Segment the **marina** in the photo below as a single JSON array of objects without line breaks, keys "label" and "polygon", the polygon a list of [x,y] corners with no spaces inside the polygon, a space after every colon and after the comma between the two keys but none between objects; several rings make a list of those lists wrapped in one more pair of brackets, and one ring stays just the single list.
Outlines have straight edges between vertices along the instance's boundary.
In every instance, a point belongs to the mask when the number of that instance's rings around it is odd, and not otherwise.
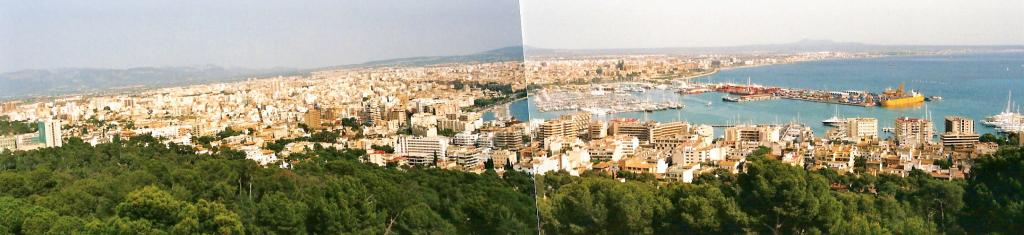
[{"label": "marina", "polygon": [[1021,132],[1024,131],[1024,114],[1022,114],[1019,107],[1014,107],[1012,96],[1012,91],[1008,94],[1007,103],[1004,109],[1001,113],[988,117],[981,121],[983,125],[995,128],[998,132],[1011,133]]},{"label": "marina", "polygon": [[563,111],[583,111],[598,115],[602,115],[629,112],[651,112],[672,109],[680,109],[685,106],[679,102],[664,100],[654,101],[650,99],[643,99],[633,93],[642,93],[650,89],[658,89],[654,87],[649,87],[645,84],[634,84],[611,84],[603,86],[574,89],[543,89],[536,93],[535,105],[540,112]]},{"label": "marina", "polygon": [[[800,87],[808,97],[812,94],[842,96],[832,92],[854,94],[870,91],[883,91],[906,81],[906,86],[921,91],[932,102],[928,105],[936,123],[940,123],[943,117],[949,115],[969,117],[977,123],[977,131],[981,133],[998,133],[996,127],[982,124],[985,118],[1004,111],[1008,88],[1015,94],[1024,94],[1024,53],[1001,53],[934,56],[913,56],[863,59],[818,61],[737,69],[724,70],[712,76],[676,82],[663,91],[652,87],[642,92],[632,92],[640,100],[671,101],[686,105],[683,110],[665,110],[649,112],[628,112],[609,114],[608,118],[642,118],[647,115],[651,120],[666,121],[682,120],[713,125],[727,125],[747,123],[784,123],[790,120],[800,120],[810,126],[819,135],[824,134],[829,127],[819,123],[833,116],[836,109],[845,117],[873,117],[879,119],[879,127],[893,126],[892,122],[898,117],[924,117],[924,105],[892,107],[854,105],[849,102],[829,103],[825,100],[817,99],[813,102],[782,97],[770,100],[737,103],[722,101],[723,94],[704,84],[735,84],[746,85],[749,77],[751,85],[763,87]],[[536,106],[537,93],[531,93],[529,100],[524,102],[523,116],[528,115],[532,118],[553,118],[571,111],[539,111]],[[823,77],[819,74],[829,74],[826,83]],[[964,67],[978,68],[969,70],[958,69]],[[857,101],[855,97],[845,101]],[[825,91],[824,94],[810,91]]]}]

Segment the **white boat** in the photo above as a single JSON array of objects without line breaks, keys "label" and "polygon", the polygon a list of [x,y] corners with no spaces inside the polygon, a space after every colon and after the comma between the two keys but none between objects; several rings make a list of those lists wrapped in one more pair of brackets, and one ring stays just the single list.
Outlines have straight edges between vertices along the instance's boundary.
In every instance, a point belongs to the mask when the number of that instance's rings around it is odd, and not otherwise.
[{"label": "white boat", "polygon": [[988,117],[981,121],[984,126],[996,127],[997,131],[1004,132],[1008,132],[1021,131],[1024,127],[1024,114],[1022,114],[1018,111],[1013,111],[1012,96],[1012,92],[1008,96],[1007,104],[1005,108],[1001,113]]},{"label": "white boat", "polygon": [[581,108],[580,110],[591,113],[591,114],[599,116],[604,116],[612,112],[612,110],[604,108]]},{"label": "white boat", "polygon": [[836,106],[834,115],[830,118],[822,121],[822,124],[828,126],[834,126],[832,127],[839,126],[847,121],[846,120],[839,117],[838,116],[838,106]]},{"label": "white boat", "polygon": [[1024,132],[1024,124],[1016,124],[1012,125],[1003,125],[996,128],[997,133],[998,132],[1005,133],[1013,133]]}]

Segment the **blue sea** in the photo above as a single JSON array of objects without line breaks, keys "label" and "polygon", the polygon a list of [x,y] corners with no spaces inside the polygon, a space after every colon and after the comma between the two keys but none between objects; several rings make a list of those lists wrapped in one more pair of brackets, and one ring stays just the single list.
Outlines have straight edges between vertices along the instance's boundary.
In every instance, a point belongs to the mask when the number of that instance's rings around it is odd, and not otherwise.
[{"label": "blue sea", "polygon": [[[798,121],[808,124],[820,135],[827,129],[820,121],[831,117],[837,106],[840,117],[873,117],[879,119],[879,127],[892,127],[897,116],[924,117],[926,108],[930,111],[937,132],[943,131],[943,117],[952,115],[965,116],[975,120],[977,132],[990,133],[996,131],[979,123],[983,118],[1001,112],[1006,106],[1008,92],[1013,91],[1015,104],[1024,104],[1024,52],[1011,53],[965,54],[941,56],[911,56],[839,60],[827,60],[724,70],[714,75],[696,79],[700,82],[723,82],[746,83],[749,78],[755,84],[793,88],[870,91],[877,93],[904,83],[908,89],[918,90],[928,96],[942,96],[942,100],[915,107],[904,108],[861,107],[788,100],[777,100],[736,103],[722,102],[722,93],[708,93],[696,95],[680,95],[668,90],[652,90],[636,95],[649,97],[653,100],[674,100],[682,102],[687,106],[680,110],[667,110],[650,113],[622,113],[600,117],[605,119],[627,117],[665,122],[679,120],[700,124],[724,125],[742,123],[783,123],[791,121]],[[532,99],[515,102],[511,106],[511,114],[516,118],[550,119],[569,112],[539,112],[533,105]]]}]

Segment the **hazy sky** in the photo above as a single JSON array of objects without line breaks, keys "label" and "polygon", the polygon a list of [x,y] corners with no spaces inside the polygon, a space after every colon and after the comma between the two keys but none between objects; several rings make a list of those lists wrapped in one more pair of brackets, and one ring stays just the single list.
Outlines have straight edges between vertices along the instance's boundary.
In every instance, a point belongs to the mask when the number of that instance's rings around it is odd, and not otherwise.
[{"label": "hazy sky", "polygon": [[768,1],[730,0],[702,0],[698,1],[656,0],[637,1],[625,0],[522,0],[524,43],[529,46],[563,49],[591,49],[722,46],[794,42],[804,39],[814,39],[881,44],[974,45],[1011,44],[1024,46],[1024,0],[855,0],[851,1],[817,0]]},{"label": "hazy sky", "polygon": [[61,1],[39,0],[0,0],[0,72],[28,69],[70,67],[122,68],[144,66],[169,66],[210,64],[261,68],[279,66],[304,68],[357,63],[372,60],[415,56],[467,54],[521,44],[520,16],[517,0],[341,0],[303,1],[241,0],[233,1],[133,0]]}]

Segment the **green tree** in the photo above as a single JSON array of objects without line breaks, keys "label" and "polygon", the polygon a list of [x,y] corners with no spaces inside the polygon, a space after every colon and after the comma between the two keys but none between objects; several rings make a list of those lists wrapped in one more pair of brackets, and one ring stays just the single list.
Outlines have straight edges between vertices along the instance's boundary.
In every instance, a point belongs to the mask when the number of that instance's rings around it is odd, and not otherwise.
[{"label": "green tree", "polygon": [[439,131],[438,130],[438,135],[449,137],[454,137],[456,133],[455,131],[451,129],[446,128]]},{"label": "green tree", "polygon": [[966,230],[972,233],[993,233],[1014,234],[1024,229],[1024,224],[1019,222],[1024,220],[1024,173],[1024,150],[1018,149],[1016,150],[1001,150],[992,156],[976,159],[970,177],[967,181],[964,197],[965,210],[960,222]]},{"label": "green tree", "polygon": [[371,149],[382,151],[386,153],[394,153],[395,151],[393,147],[389,145],[371,145]]},{"label": "green tree", "polygon": [[838,205],[832,197],[828,187],[828,182],[822,177],[799,168],[783,164],[775,160],[763,159],[756,159],[748,163],[747,173],[739,175],[737,180],[739,191],[738,199],[744,211],[760,224],[763,231],[775,234],[822,232],[820,225],[828,223],[837,219],[834,214],[830,213],[836,211]]},{"label": "green tree", "polygon": [[256,214],[257,218],[256,221],[272,232],[283,234],[297,234],[305,232],[304,217],[306,210],[305,204],[300,201],[291,200],[284,194],[280,192],[273,192],[260,200],[256,207],[257,210]]},{"label": "green tree", "polygon": [[717,187],[710,185],[686,185],[680,187],[678,198],[675,203],[679,222],[672,224],[680,226],[679,230],[684,231],[692,231],[698,233],[711,233],[716,234],[729,233],[733,234],[740,233],[745,233],[744,228],[748,227],[748,220],[747,216],[741,209],[740,205]]},{"label": "green tree", "polygon": [[186,205],[181,201],[176,199],[168,193],[154,186],[148,186],[141,189],[129,193],[124,202],[117,205],[116,209],[117,215],[128,219],[149,221],[157,225],[171,226],[177,223],[181,218],[180,211]]}]

